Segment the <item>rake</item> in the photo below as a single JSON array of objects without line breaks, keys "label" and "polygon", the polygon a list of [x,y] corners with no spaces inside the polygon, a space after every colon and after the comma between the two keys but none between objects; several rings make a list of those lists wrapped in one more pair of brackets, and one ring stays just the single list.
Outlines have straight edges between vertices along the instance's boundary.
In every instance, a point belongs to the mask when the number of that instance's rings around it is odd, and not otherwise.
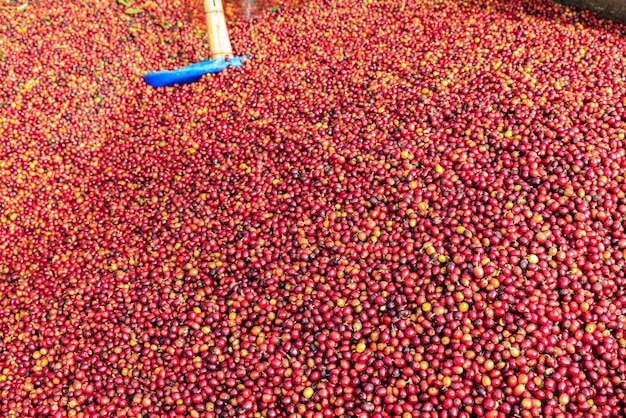
[{"label": "rake", "polygon": [[217,73],[229,67],[237,67],[242,66],[247,57],[233,57],[232,49],[225,20],[222,0],[204,0],[204,7],[209,43],[212,59],[210,60],[193,64],[170,71],[151,72],[144,76],[144,80],[150,85],[155,88],[180,84],[185,84],[192,83],[200,79],[204,75],[210,73]]}]

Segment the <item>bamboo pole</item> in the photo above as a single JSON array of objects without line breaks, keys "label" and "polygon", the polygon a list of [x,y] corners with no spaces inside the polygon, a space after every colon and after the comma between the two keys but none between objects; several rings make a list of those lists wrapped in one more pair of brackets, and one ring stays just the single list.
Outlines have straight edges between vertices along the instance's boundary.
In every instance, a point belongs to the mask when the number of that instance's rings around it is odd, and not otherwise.
[{"label": "bamboo pole", "polygon": [[220,58],[227,58],[233,56],[232,49],[229,37],[224,14],[222,0],[204,0],[204,4],[207,28],[211,53],[213,59]]}]

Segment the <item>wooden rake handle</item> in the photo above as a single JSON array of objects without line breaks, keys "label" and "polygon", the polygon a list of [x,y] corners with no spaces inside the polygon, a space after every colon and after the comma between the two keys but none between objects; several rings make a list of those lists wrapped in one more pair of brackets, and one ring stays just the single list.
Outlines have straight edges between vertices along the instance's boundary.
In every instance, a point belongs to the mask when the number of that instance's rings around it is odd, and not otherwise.
[{"label": "wooden rake handle", "polygon": [[222,0],[204,0],[204,6],[211,53],[213,59],[220,58],[228,58],[233,56],[232,49],[226,24]]}]

